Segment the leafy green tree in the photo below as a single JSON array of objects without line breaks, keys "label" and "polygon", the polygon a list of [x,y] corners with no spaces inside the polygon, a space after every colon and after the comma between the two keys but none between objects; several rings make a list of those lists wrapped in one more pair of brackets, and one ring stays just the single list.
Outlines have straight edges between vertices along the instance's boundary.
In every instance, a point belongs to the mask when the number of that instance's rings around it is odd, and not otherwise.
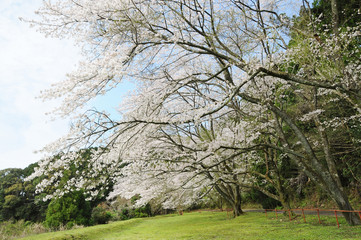
[{"label": "leafy green tree", "polygon": [[75,224],[80,225],[89,225],[91,217],[91,209],[90,202],[86,201],[83,191],[79,191],[77,192],[69,193],[60,198],[54,198],[50,203],[47,210],[46,218],[45,223],[48,227],[53,228],[57,228],[62,225],[67,225],[69,228]]},{"label": "leafy green tree", "polygon": [[320,26],[323,24],[329,24],[333,22],[333,17],[332,2],[335,2],[337,6],[337,17],[339,26],[347,26],[352,27],[356,25],[357,23],[361,22],[361,15],[356,12],[361,9],[361,2],[358,0],[338,0],[334,1],[326,0],[315,0],[311,9],[311,11],[315,17],[321,16],[321,22]]},{"label": "leafy green tree", "polygon": [[5,169],[0,171],[0,220],[6,220],[13,219],[17,220],[21,219],[33,221],[37,221],[42,220],[42,212],[44,212],[44,208],[42,208],[36,204],[35,199],[35,188],[36,182],[25,182],[25,178],[31,174],[34,170],[35,163],[24,169]]}]

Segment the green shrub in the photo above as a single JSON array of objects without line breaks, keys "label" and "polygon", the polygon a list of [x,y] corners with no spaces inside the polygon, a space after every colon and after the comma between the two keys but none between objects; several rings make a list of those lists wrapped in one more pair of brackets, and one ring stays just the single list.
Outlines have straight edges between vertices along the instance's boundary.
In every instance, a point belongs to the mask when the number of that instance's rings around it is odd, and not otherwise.
[{"label": "green shrub", "polygon": [[122,211],[120,213],[120,219],[122,220],[126,220],[130,218],[129,215],[129,210],[125,208],[126,209],[122,209]]},{"label": "green shrub", "polygon": [[109,222],[109,221],[112,217],[111,213],[105,208],[104,207],[103,205],[99,204],[97,207],[92,210],[91,219],[93,224],[105,224]]},{"label": "green shrub", "polygon": [[146,206],[144,207],[137,208],[133,210],[134,216],[136,218],[148,217],[149,215],[147,211],[148,210]]},{"label": "green shrub", "polygon": [[67,227],[71,227],[75,225],[89,225],[91,216],[91,208],[90,203],[86,201],[82,191],[67,194],[62,197],[57,199],[53,199],[50,203],[48,207],[46,216],[45,225],[51,228],[58,228],[59,226],[66,225]]}]

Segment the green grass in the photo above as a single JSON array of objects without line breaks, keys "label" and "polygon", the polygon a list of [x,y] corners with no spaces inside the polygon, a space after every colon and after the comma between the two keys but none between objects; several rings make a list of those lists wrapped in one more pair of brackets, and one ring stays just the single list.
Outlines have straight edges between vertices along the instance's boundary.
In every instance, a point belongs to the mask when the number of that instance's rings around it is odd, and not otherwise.
[{"label": "green grass", "polygon": [[245,239],[249,240],[258,239],[343,239],[361,239],[361,227],[351,227],[344,224],[339,228],[330,220],[328,224],[324,225],[320,225],[312,221],[311,217],[309,218],[310,222],[305,224],[302,218],[298,218],[289,223],[287,216],[276,219],[269,214],[267,219],[263,213],[247,213],[235,219],[228,219],[226,213],[204,212],[194,212],[192,213],[186,213],[182,216],[174,215],[161,216],[150,218],[134,219],[126,221],[115,222],[110,224],[59,232],[41,234],[32,236],[24,239],[44,240],[51,239],[55,240],[66,239],[95,239],[99,240],[104,239],[170,239]]},{"label": "green grass", "polygon": [[20,220],[15,222],[9,221],[0,222],[0,240],[8,240],[17,238],[27,236],[31,234],[37,234],[41,233],[46,232],[46,228],[40,223],[36,223],[26,222],[24,220]]}]

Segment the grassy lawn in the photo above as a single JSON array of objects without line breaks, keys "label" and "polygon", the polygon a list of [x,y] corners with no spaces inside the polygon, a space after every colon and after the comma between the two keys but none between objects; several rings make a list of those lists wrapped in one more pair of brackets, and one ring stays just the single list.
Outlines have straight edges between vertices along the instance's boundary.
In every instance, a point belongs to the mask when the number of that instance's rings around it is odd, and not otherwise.
[{"label": "grassy lawn", "polygon": [[339,228],[331,221],[324,219],[325,225],[320,225],[310,217],[307,224],[303,223],[301,217],[289,223],[287,216],[276,219],[272,216],[265,217],[264,213],[249,213],[234,219],[228,219],[226,213],[202,212],[194,212],[192,213],[186,213],[182,216],[175,215],[159,216],[151,218],[135,219],[91,227],[60,232],[48,233],[36,235],[23,239],[45,240],[50,239],[56,240],[65,239],[126,239],[231,239],[245,239],[249,240],[258,239],[350,239],[361,239],[361,227],[350,227],[341,222],[341,227]]}]

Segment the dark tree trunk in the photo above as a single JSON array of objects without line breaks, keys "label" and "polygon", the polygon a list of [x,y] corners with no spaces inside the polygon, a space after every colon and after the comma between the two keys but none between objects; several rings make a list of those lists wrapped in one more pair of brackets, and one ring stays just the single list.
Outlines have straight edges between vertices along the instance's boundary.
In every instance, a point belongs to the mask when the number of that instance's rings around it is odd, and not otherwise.
[{"label": "dark tree trunk", "polygon": [[243,210],[241,208],[241,203],[239,202],[240,203],[235,203],[235,205],[233,207],[233,211],[234,217],[241,216],[239,215],[243,214]]},{"label": "dark tree trunk", "polygon": [[241,216],[239,215],[243,214],[243,212],[241,206],[242,201],[241,200],[241,195],[240,188],[238,185],[235,187],[234,196],[235,194],[233,208],[234,217]]},{"label": "dark tree trunk", "polygon": [[235,185],[232,189],[232,186],[228,186],[229,190],[226,189],[226,188],[219,185],[215,185],[215,188],[225,201],[232,206],[233,210],[234,217],[236,217],[242,214],[243,212],[241,206],[241,200],[240,187],[237,185]]},{"label": "dark tree trunk", "polygon": [[[269,107],[274,113],[285,121],[293,131],[301,143],[306,154],[305,155],[303,160],[298,157],[292,156],[293,159],[297,161],[298,164],[305,169],[306,174],[317,184],[328,193],[329,196],[335,201],[338,206],[339,210],[354,211],[348,199],[348,196],[344,192],[340,183],[339,175],[330,173],[330,166],[325,167],[319,159],[318,159],[306,137],[297,126],[292,119],[292,118],[280,109],[270,103]],[[348,224],[352,225],[356,225],[361,224],[361,222],[357,215],[352,213],[343,213]]]},{"label": "dark tree trunk", "polygon": [[[331,196],[338,206],[339,209],[342,210],[349,211],[353,211],[353,209],[350,203],[346,194],[336,185],[334,185],[332,190],[330,194]],[[356,213],[352,212],[342,212],[342,213],[349,225],[360,225],[361,223],[361,221],[359,217]]]}]

